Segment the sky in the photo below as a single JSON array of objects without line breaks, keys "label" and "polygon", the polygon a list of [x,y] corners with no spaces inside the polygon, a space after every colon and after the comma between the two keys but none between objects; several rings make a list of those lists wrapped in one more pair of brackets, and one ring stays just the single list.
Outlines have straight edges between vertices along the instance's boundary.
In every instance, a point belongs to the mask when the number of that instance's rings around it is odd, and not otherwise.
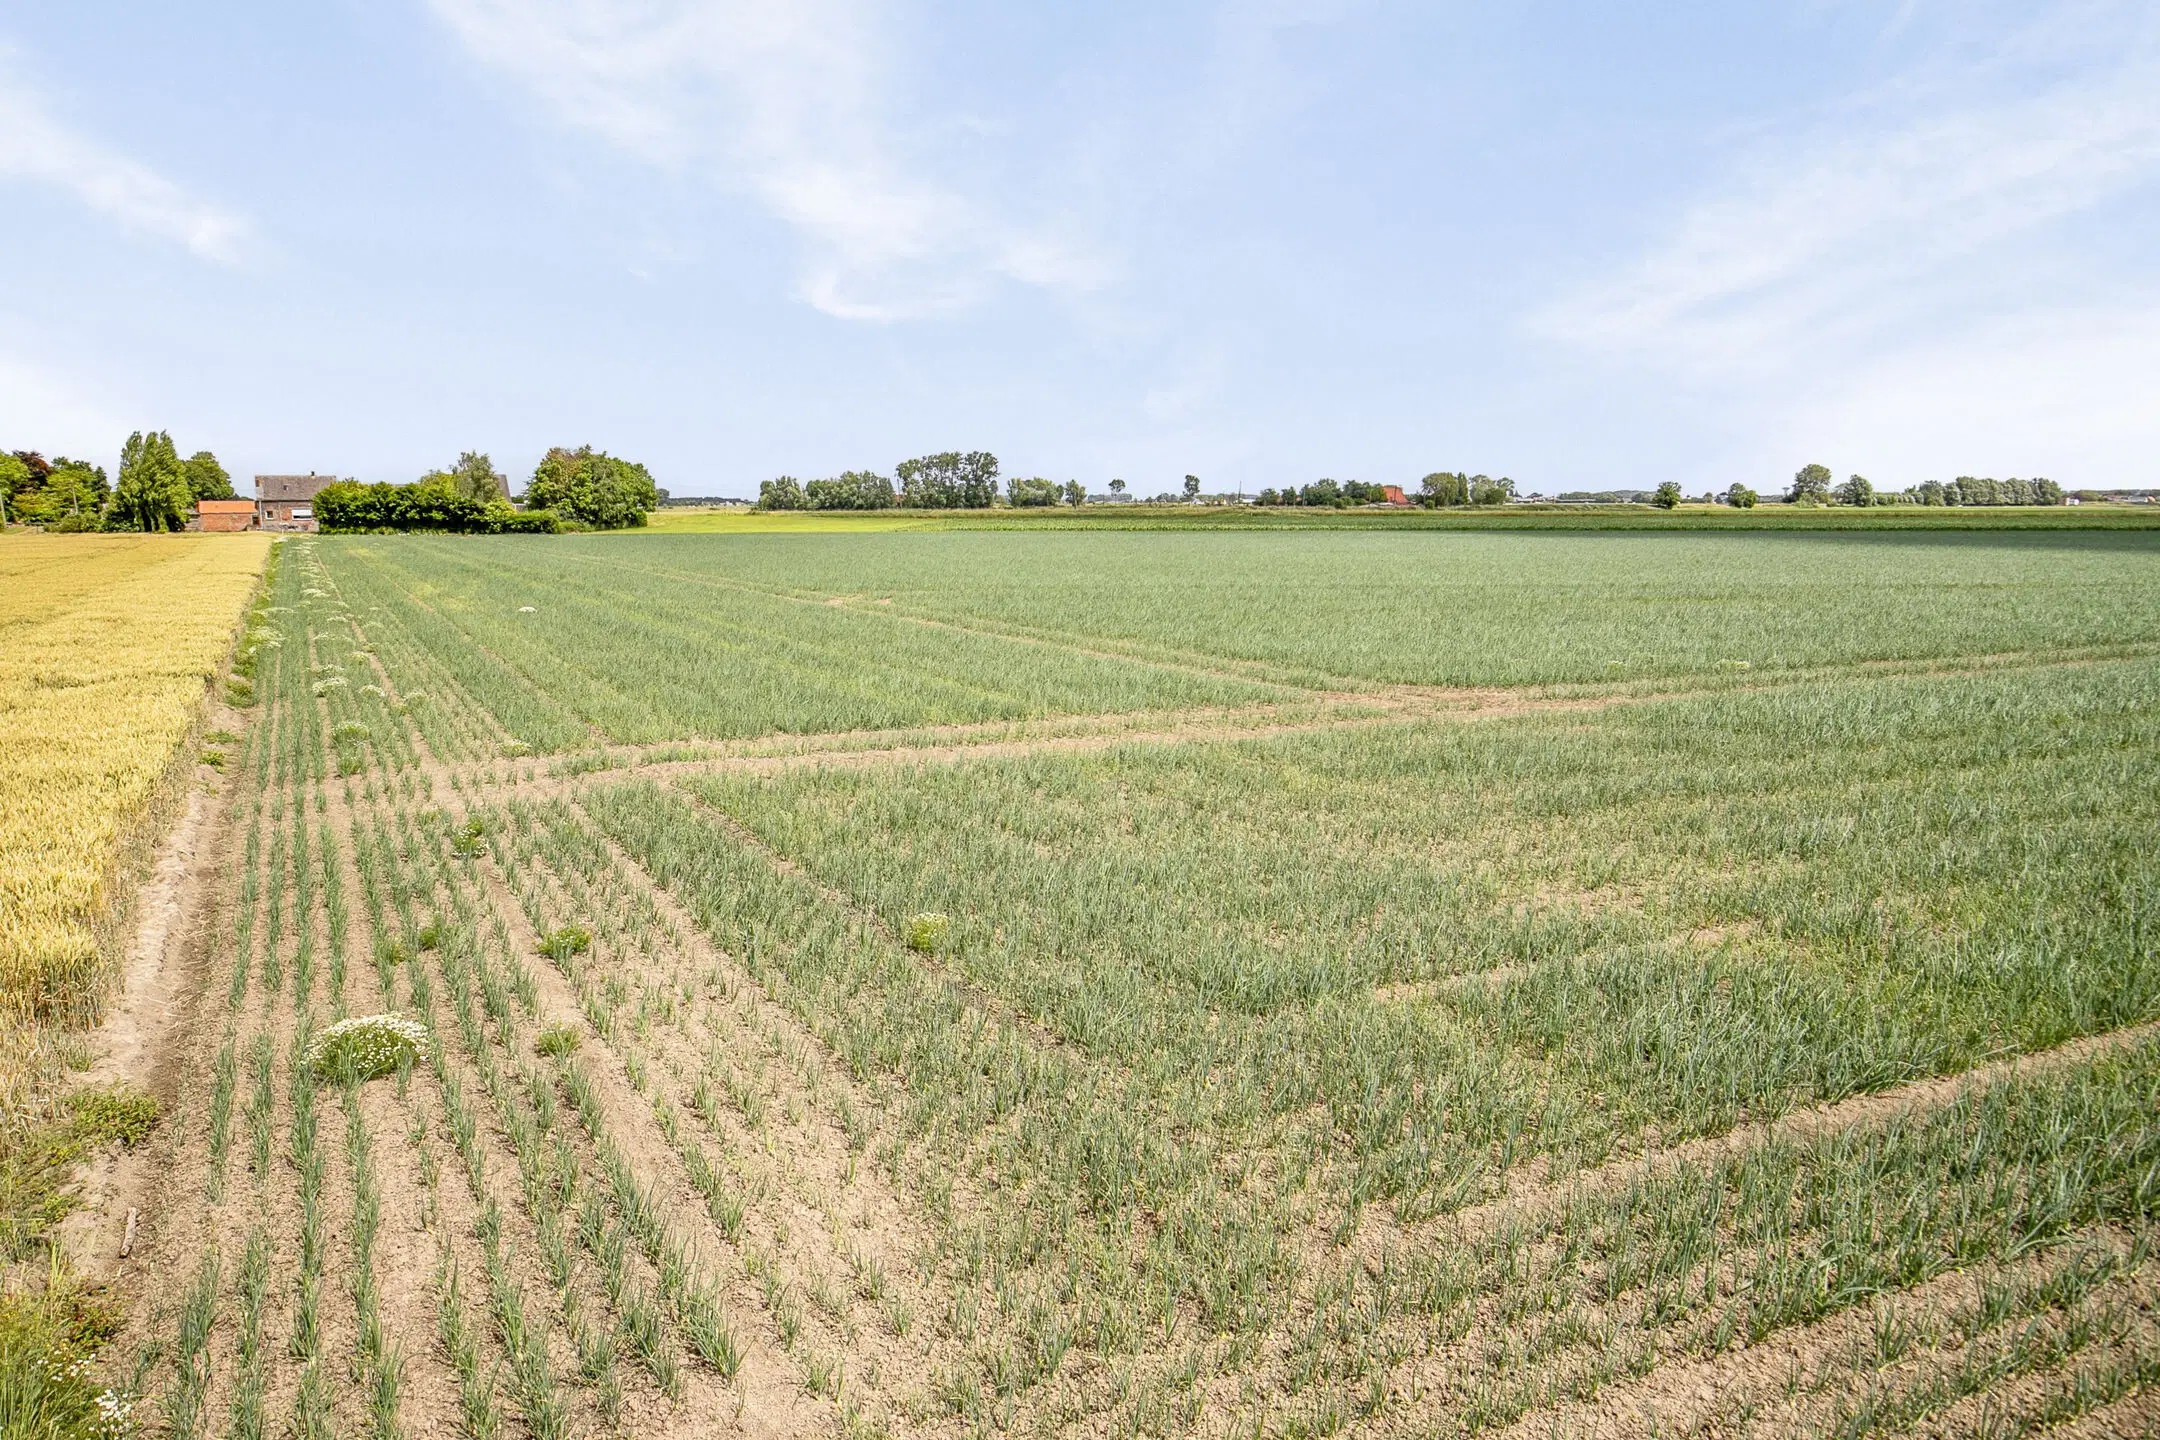
[{"label": "sky", "polygon": [[1810,461],[1891,489],[1960,474],[2050,476],[2070,487],[2160,486],[2160,8],[2147,3],[1540,3],[1536,0],[1070,0],[1058,5],[872,0],[197,0],[180,7],[119,0],[0,4],[0,445],[112,462],[130,430],[168,429],[183,453],[210,447],[236,476],[303,470],[402,482],[479,448],[520,484],[549,445],[591,444],[644,462],[675,495],[751,495],[770,476],[819,477],[947,449],[994,451],[1007,472],[1158,492],[1194,472],[1211,493],[1336,478],[1408,484],[1436,468],[1510,475],[1522,490],[1779,487]]}]

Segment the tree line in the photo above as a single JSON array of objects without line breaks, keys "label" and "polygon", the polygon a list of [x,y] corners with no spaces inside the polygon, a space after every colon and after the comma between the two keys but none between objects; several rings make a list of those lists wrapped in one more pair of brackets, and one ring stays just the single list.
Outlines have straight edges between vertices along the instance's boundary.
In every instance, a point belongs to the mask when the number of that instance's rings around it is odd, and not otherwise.
[{"label": "tree line", "polygon": [[[802,482],[789,475],[761,482],[757,508],[769,511],[822,510],[876,510],[900,507],[923,509],[983,509],[998,504],[1000,462],[993,453],[977,452],[945,452],[904,460],[895,467],[896,480],[871,471],[847,471],[836,477]],[[1004,503],[1021,508],[1084,503],[1086,491],[1077,480],[1061,484],[1041,477],[1009,477],[1004,484]]]},{"label": "tree line", "polygon": [[508,482],[484,452],[464,452],[454,467],[429,472],[412,484],[336,482],[322,490],[313,502],[318,527],[332,533],[407,531],[502,534],[618,529],[642,526],[664,496],[645,466],[587,446],[551,448],[537,465],[519,506],[511,501]]},{"label": "tree line", "polygon": [[[1784,497],[1787,504],[1865,506],[1912,504],[1930,506],[2062,505],[2067,497],[2061,485],[2045,477],[1998,479],[1964,476],[1948,482],[1928,481],[1900,492],[1879,491],[1865,476],[1855,473],[1839,484],[1828,467],[1812,462],[1798,470]],[[1755,497],[1750,490],[1745,503],[1752,505]]]},{"label": "tree line", "polygon": [[211,451],[201,450],[183,460],[167,431],[133,432],[123,447],[117,476],[110,482],[103,467],[59,455],[48,461],[40,452],[28,450],[0,453],[0,522],[34,524],[53,532],[178,530],[186,527],[197,500],[236,498],[228,474]]}]

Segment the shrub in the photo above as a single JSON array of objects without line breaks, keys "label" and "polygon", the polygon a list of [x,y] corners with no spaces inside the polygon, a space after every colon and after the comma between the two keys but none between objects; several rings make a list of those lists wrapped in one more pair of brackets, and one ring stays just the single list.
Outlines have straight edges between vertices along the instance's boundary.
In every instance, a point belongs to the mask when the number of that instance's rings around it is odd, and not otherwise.
[{"label": "shrub", "polygon": [[934,912],[924,912],[913,915],[908,921],[905,934],[908,947],[921,953],[932,953],[943,947],[949,935],[950,921],[945,914]]},{"label": "shrub", "polygon": [[562,526],[556,514],[546,508],[518,511],[500,497],[480,497],[461,493],[449,478],[437,476],[412,485],[342,481],[326,486],[314,500],[318,522],[324,533],[349,533],[418,531],[485,534],[556,533]]},{"label": "shrub", "polygon": [[426,1028],[418,1021],[389,1013],[345,1019],[329,1026],[312,1040],[302,1059],[319,1079],[340,1078],[348,1072],[362,1081],[391,1073],[413,1062],[427,1038]]},{"label": "shrub", "polygon": [[576,1051],[582,1041],[579,1033],[567,1024],[558,1023],[545,1028],[538,1033],[534,1042],[536,1053],[551,1058],[564,1057]]}]

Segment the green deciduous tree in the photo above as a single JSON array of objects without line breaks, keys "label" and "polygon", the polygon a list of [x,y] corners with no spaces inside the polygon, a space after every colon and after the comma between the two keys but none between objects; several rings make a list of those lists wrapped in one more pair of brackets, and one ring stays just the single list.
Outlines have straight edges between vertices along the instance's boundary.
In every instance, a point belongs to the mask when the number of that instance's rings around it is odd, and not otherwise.
[{"label": "green deciduous tree", "polygon": [[212,452],[202,449],[182,463],[192,500],[236,498],[229,475]]},{"label": "green deciduous tree", "polygon": [[1122,495],[1126,488],[1126,482],[1120,478],[1113,478],[1109,483],[1109,489],[1115,495]]},{"label": "green deciduous tree", "polygon": [[558,515],[601,530],[643,526],[649,513],[658,505],[658,490],[645,466],[585,446],[574,450],[558,447],[549,450],[536,469],[524,498],[529,507],[550,509]]},{"label": "green deciduous tree", "polygon": [[1483,475],[1475,475],[1469,480],[1469,497],[1472,504],[1482,506],[1504,504],[1516,494],[1515,484],[1509,477],[1502,477],[1496,480]]},{"label": "green deciduous tree", "polygon": [[1039,477],[1027,478],[1013,477],[1007,482],[1008,503],[1015,507],[1043,507],[1054,506],[1058,501],[1061,491],[1056,482]]},{"label": "green deciduous tree", "polygon": [[496,471],[487,452],[462,452],[456,465],[450,469],[432,471],[422,477],[422,483],[441,481],[448,483],[454,492],[464,498],[484,503],[498,499],[507,503],[510,497],[507,477]]},{"label": "green deciduous tree", "polygon": [[1788,503],[1803,504],[1819,504],[1827,501],[1834,476],[1827,466],[1811,463],[1796,472],[1792,486],[1786,497]]},{"label": "green deciduous tree", "polygon": [[31,471],[22,458],[14,454],[0,453],[0,523],[22,520],[24,503],[33,492]]},{"label": "green deciduous tree", "polygon": [[1084,505],[1086,501],[1086,490],[1084,485],[1076,479],[1071,479],[1064,485],[1064,493],[1068,504],[1076,508]]},{"label": "green deciduous tree", "polygon": [[1836,497],[1840,504],[1857,507],[1871,506],[1874,502],[1874,487],[1866,478],[1858,474],[1853,474],[1837,488]]},{"label": "green deciduous tree", "polygon": [[1195,475],[1187,474],[1183,479],[1184,495],[1188,502],[1197,500],[1201,487],[1201,480]]},{"label": "green deciduous tree", "polygon": [[912,508],[990,508],[996,499],[999,462],[990,452],[943,452],[900,462],[895,471],[903,489],[903,503]]},{"label": "green deciduous tree", "polygon": [[1469,503],[1469,485],[1467,475],[1450,472],[1435,472],[1422,477],[1419,488],[1419,502],[1429,508],[1460,506]]},{"label": "green deciduous tree", "polygon": [[1731,507],[1740,509],[1753,508],[1757,505],[1759,497],[1756,490],[1736,482],[1729,486],[1724,496],[1725,503]]},{"label": "green deciduous tree", "polygon": [[1676,508],[1682,501],[1681,487],[1676,482],[1668,480],[1658,485],[1651,499],[1651,503],[1656,507],[1669,510]]},{"label": "green deciduous tree", "polygon": [[801,484],[793,476],[783,476],[761,482],[757,509],[769,511],[789,511],[807,509],[807,501]]},{"label": "green deciduous tree", "polygon": [[184,466],[166,432],[135,432],[124,445],[108,524],[113,528],[148,531],[183,529],[187,521],[193,499]]},{"label": "green deciduous tree", "polygon": [[810,481],[803,489],[807,508],[815,510],[870,510],[890,508],[897,502],[892,480],[870,471],[851,471],[834,478]]},{"label": "green deciduous tree", "polygon": [[55,463],[39,498],[39,513],[34,518],[52,530],[73,531],[95,529],[101,523],[109,496],[109,486],[102,468],[62,458]]}]

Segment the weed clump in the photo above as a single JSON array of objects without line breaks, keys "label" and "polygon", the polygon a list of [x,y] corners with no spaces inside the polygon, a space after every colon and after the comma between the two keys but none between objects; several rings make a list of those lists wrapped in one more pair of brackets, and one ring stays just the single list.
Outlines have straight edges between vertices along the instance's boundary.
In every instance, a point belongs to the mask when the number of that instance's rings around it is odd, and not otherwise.
[{"label": "weed clump", "polygon": [[383,1014],[345,1019],[326,1028],[310,1042],[302,1059],[319,1080],[349,1074],[362,1081],[390,1074],[412,1064],[427,1039],[427,1029],[418,1021],[396,1015]]},{"label": "weed clump", "polygon": [[950,933],[950,918],[939,912],[923,912],[910,916],[905,929],[905,939],[909,949],[922,953],[934,953],[945,945]]},{"label": "weed clump", "polygon": [[476,817],[467,820],[454,836],[451,843],[452,853],[461,858],[478,858],[486,853],[486,829],[484,823]]},{"label": "weed clump", "polygon": [[569,1024],[557,1023],[542,1029],[536,1037],[534,1042],[536,1053],[551,1058],[559,1058],[567,1056],[579,1048],[581,1037]]},{"label": "weed clump", "polygon": [[419,930],[417,937],[417,946],[422,951],[433,951],[439,947],[445,929],[439,920],[431,920]]},{"label": "weed clump", "polygon": [[592,938],[589,930],[580,925],[565,925],[548,934],[540,943],[540,952],[549,959],[559,961],[568,959],[585,952],[590,947]]},{"label": "weed clump", "polygon": [[76,1138],[91,1146],[113,1139],[130,1149],[144,1141],[161,1116],[161,1107],[155,1097],[136,1086],[123,1084],[85,1089],[71,1096],[68,1103],[74,1113]]},{"label": "weed clump", "polygon": [[411,950],[403,941],[385,938],[378,941],[376,948],[377,960],[384,965],[396,965],[406,963],[411,959]]}]

